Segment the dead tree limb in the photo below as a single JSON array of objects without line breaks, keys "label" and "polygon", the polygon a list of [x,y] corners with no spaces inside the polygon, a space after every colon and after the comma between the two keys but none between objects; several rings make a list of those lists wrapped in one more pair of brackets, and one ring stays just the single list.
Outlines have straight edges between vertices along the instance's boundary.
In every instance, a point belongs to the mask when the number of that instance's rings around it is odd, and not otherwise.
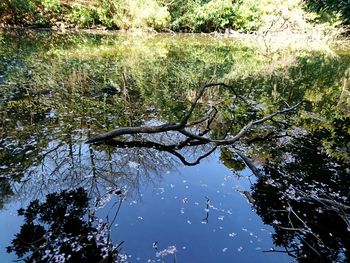
[{"label": "dead tree limb", "polygon": [[[197,120],[190,122],[188,122],[199,100],[203,95],[206,89],[213,87],[223,87],[228,88],[233,92],[236,97],[246,101],[239,95],[238,95],[233,86],[222,83],[211,83],[202,86],[191,105],[188,111],[179,122],[171,122],[156,126],[128,127],[119,128],[96,136],[93,138],[87,141],[87,143],[97,143],[106,142],[116,137],[121,135],[144,134],[150,134],[167,132],[172,131],[180,132],[191,140],[196,140],[208,143],[213,143],[216,145],[225,145],[232,144],[236,142],[249,131],[252,127],[273,119],[275,116],[285,114],[296,109],[303,101],[296,104],[285,109],[281,110],[257,120],[250,122],[241,129],[236,135],[226,139],[226,137],[222,139],[213,139],[203,136],[210,131],[210,125],[216,116],[217,110],[215,107],[205,116]],[[186,130],[186,128],[203,123],[203,122],[207,121],[207,126],[206,130],[198,135]]]},{"label": "dead tree limb", "polygon": [[214,152],[217,148],[217,146],[213,146],[209,151],[200,156],[194,161],[191,162],[187,160],[185,156],[178,151],[186,147],[193,147],[207,144],[205,142],[197,141],[186,140],[181,142],[177,144],[166,145],[155,142],[149,141],[118,141],[113,139],[106,142],[106,144],[114,147],[123,148],[131,148],[135,147],[140,148],[156,149],[156,150],[169,153],[178,158],[184,165],[189,166],[194,166],[199,164],[201,160],[205,158]]},{"label": "dead tree limb", "polygon": [[236,150],[236,154],[240,157],[249,168],[256,177],[258,178],[262,177],[262,173],[261,172],[254,164],[250,159],[241,152]]},{"label": "dead tree limb", "polygon": [[312,202],[316,202],[321,204],[326,207],[328,207],[331,209],[329,210],[334,210],[338,212],[338,213],[341,212],[350,213],[350,206],[345,205],[339,202],[330,199],[319,197],[315,197],[307,196],[301,199]]}]

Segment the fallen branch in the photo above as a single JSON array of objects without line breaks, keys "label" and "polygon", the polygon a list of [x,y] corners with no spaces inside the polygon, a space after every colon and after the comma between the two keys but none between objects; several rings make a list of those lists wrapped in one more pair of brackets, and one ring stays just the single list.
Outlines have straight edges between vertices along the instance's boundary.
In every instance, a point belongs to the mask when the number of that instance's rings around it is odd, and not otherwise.
[{"label": "fallen branch", "polygon": [[252,196],[250,192],[246,191],[242,191],[242,192],[246,197],[249,202],[249,203],[254,204],[255,204],[255,200]]},{"label": "fallen branch", "polygon": [[[174,131],[179,132],[186,136],[190,140],[195,140],[207,143],[212,143],[216,145],[228,145],[236,142],[249,131],[252,127],[263,123],[269,120],[273,120],[274,116],[285,114],[296,109],[303,101],[296,104],[285,109],[281,110],[257,120],[250,122],[242,128],[236,135],[226,139],[226,135],[224,139],[213,139],[204,136],[210,131],[210,126],[217,114],[217,110],[215,107],[205,116],[197,120],[190,122],[188,122],[199,100],[203,95],[206,89],[208,88],[220,86],[230,89],[236,97],[242,99],[246,104],[247,102],[239,95],[238,95],[233,86],[222,83],[210,83],[202,86],[187,113],[183,117],[180,122],[171,122],[156,126],[128,127],[119,128],[103,134],[98,135],[86,142],[89,143],[97,143],[106,142],[116,137],[121,135],[144,134],[164,133],[165,132]],[[198,134],[195,134],[188,130],[186,128],[200,124],[207,121],[207,126],[205,131]]]},{"label": "fallen branch", "polygon": [[239,151],[235,151],[236,153],[244,162],[256,177],[258,178],[262,177],[262,173],[261,172],[254,164],[250,159],[241,152]]}]

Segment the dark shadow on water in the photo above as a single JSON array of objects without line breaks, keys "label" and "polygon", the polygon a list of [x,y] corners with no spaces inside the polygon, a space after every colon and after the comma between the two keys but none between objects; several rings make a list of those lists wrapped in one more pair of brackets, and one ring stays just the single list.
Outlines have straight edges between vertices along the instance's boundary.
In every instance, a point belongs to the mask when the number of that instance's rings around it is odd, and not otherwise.
[{"label": "dark shadow on water", "polygon": [[20,209],[17,214],[24,217],[25,221],[19,232],[12,241],[12,245],[7,248],[8,253],[14,252],[21,259],[25,262],[68,262],[72,263],[81,262],[90,263],[102,262],[106,263],[111,262],[118,262],[118,247],[113,245],[110,241],[108,224],[105,222],[97,221],[93,211],[89,206],[89,201],[87,193],[84,189],[80,188],[74,190],[61,192],[47,195],[45,201],[33,200],[26,209]]},{"label": "dark shadow on water", "polygon": [[[262,166],[266,175],[259,179],[252,187],[252,197],[256,200],[255,205],[257,212],[262,218],[265,223],[273,226],[275,230],[273,237],[275,244],[285,248],[284,252],[295,258],[300,262],[348,262],[350,247],[350,212],[349,208],[350,180],[350,173],[348,163],[331,157],[320,151],[321,143],[309,135],[291,139],[288,143],[274,149],[276,155],[281,154],[285,156],[285,160],[281,162],[271,159]],[[268,253],[279,252],[273,250]]]}]

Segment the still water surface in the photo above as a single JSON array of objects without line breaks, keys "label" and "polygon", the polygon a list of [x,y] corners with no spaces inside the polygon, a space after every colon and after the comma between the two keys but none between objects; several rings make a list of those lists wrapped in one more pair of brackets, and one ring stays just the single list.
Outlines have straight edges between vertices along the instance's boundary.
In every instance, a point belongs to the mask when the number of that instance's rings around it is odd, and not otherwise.
[{"label": "still water surface", "polygon": [[[0,34],[1,135],[0,172],[0,247],[1,263],[27,258],[29,262],[100,262],[105,254],[111,262],[118,251],[117,260],[132,262],[293,262],[347,262],[350,246],[348,212],[350,143],[349,90],[350,54],[344,51],[338,56],[329,53],[282,50],[272,54],[267,50],[228,40],[201,36],[64,34],[37,32],[10,32]],[[220,112],[211,127],[210,136],[220,139],[226,132],[234,134],[248,122],[303,100],[308,100],[299,110],[254,129],[235,145],[216,147],[210,144],[187,146],[174,153],[166,147],[184,141],[184,136],[174,132],[164,134],[124,136],[118,146],[86,144],[87,139],[116,127],[152,125],[179,120],[188,109],[200,84],[221,81],[232,84],[244,101],[236,98],[229,90],[215,89],[206,92],[194,113],[195,117],[203,116],[208,108],[216,106]],[[244,152],[264,175],[257,178],[235,151]],[[164,148],[125,144],[131,141],[161,143]],[[336,202],[339,206],[322,203],[319,198]]]}]

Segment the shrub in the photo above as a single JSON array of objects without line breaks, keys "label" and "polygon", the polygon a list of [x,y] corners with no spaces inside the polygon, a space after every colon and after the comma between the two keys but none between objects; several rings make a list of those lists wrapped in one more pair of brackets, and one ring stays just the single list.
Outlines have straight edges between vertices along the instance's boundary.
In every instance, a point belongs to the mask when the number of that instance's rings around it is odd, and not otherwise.
[{"label": "shrub", "polygon": [[81,27],[90,27],[94,25],[98,22],[98,14],[96,9],[90,7],[86,7],[81,5],[73,5],[69,15],[69,20],[73,23]]},{"label": "shrub", "polygon": [[200,5],[201,4],[197,1],[189,0],[180,0],[176,1],[168,0],[167,6],[169,7],[169,11],[171,16],[171,28],[176,31],[178,31],[184,29],[192,31],[194,31],[195,19],[194,17],[195,11]]},{"label": "shrub", "polygon": [[3,2],[2,2],[0,6],[0,11],[1,11],[0,15],[0,19],[13,24],[21,24],[19,25],[27,24],[31,21],[33,20],[34,11],[35,11],[36,2],[29,0],[7,0]]},{"label": "shrub", "polygon": [[53,12],[57,13],[58,12],[61,10],[61,3],[57,0],[42,0],[41,3],[43,7],[44,7],[46,11]]},{"label": "shrub", "polygon": [[203,5],[200,5],[194,9],[195,15],[195,22],[194,26],[195,30],[204,31],[210,31],[215,30],[222,29],[226,27],[231,26],[234,20],[235,13],[234,6],[232,0],[213,0]]},{"label": "shrub", "polygon": [[[171,8],[171,13],[174,20],[172,24],[173,29],[177,30],[182,29],[188,29],[192,31],[204,31],[209,32],[215,30],[220,31],[232,26],[233,29],[247,31],[256,30],[261,25],[261,17],[265,14],[266,10],[263,2],[270,1],[268,0],[263,0],[259,1],[247,0],[242,1],[234,0],[220,0],[198,1],[182,0],[186,2],[183,9],[175,7]],[[179,15],[182,17],[174,17]]]},{"label": "shrub", "polygon": [[61,3],[57,0],[4,0],[0,5],[0,20],[8,23],[27,26],[28,25],[49,25],[51,18],[57,15],[61,8]]},{"label": "shrub", "polygon": [[319,18],[321,22],[328,22],[332,24],[333,22],[338,20],[340,16],[341,17],[344,24],[350,24],[350,2],[346,0],[326,0],[322,1],[312,0],[307,0],[306,2],[308,6],[312,11],[316,11],[319,15],[318,19]]},{"label": "shrub", "polygon": [[126,29],[135,28],[146,28],[163,29],[167,27],[170,21],[170,15],[166,7],[164,7],[159,4],[154,0],[102,0],[101,4],[98,10],[99,17],[101,21],[105,25],[110,28]]},{"label": "shrub", "polygon": [[261,20],[264,15],[269,11],[264,4],[265,1],[244,0],[234,3],[234,16],[232,26],[233,28],[238,29],[245,31],[251,31],[256,30],[260,27],[262,22]]}]

